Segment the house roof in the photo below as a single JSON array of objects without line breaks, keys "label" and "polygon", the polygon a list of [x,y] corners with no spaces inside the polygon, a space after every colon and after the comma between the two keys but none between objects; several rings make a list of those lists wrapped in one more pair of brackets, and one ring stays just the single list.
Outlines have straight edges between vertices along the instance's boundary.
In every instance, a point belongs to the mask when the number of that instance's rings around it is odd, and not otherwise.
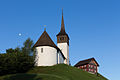
[{"label": "house roof", "polygon": [[94,58],[90,58],[85,60],[80,61],[76,64],[74,66],[76,67],[84,65],[90,63],[93,59],[96,63],[98,67],[99,65],[95,59]]}]

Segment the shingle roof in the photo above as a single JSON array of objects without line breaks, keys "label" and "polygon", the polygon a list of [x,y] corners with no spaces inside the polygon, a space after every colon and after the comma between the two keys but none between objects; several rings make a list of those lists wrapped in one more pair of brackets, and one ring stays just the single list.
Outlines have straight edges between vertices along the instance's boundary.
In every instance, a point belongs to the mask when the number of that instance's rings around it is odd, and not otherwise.
[{"label": "shingle roof", "polygon": [[34,47],[43,46],[50,46],[55,48],[58,49],[58,48],[52,40],[46,31],[44,31],[38,40],[35,44]]},{"label": "shingle roof", "polygon": [[96,63],[98,67],[99,65],[95,59],[94,58],[90,58],[90,59],[83,60],[78,62],[78,63],[74,65],[76,67],[87,64],[91,62],[93,59]]}]

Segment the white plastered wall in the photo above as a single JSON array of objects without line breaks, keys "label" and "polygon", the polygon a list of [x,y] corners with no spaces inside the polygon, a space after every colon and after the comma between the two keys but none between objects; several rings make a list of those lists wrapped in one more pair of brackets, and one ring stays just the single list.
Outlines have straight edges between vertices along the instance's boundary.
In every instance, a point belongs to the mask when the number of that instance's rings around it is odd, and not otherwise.
[{"label": "white plastered wall", "polygon": [[57,45],[59,49],[60,47],[60,49],[65,57],[67,59],[63,61],[65,62],[64,63],[69,65],[69,47],[67,43],[58,43]]},{"label": "white plastered wall", "polygon": [[[36,47],[36,66],[51,66],[57,64],[57,52],[56,48],[48,46],[38,46],[40,47]],[[41,53],[41,48],[43,48],[43,53]]]},{"label": "white plastered wall", "polygon": [[59,50],[58,55],[58,64],[60,64],[64,63],[64,59],[61,52]]}]

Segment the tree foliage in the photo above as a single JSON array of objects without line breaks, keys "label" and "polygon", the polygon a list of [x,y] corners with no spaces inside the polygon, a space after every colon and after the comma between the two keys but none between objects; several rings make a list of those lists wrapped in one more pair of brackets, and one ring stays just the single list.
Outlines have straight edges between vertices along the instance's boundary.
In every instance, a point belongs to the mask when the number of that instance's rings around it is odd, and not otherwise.
[{"label": "tree foliage", "polygon": [[34,44],[32,40],[29,38],[23,43],[22,52],[24,52],[24,54],[31,55],[33,55],[33,49],[34,51],[33,47],[33,43]]},{"label": "tree foliage", "polygon": [[0,54],[0,75],[8,74],[15,73],[20,73],[25,72],[34,66],[34,58],[31,54],[33,53],[33,47],[32,49],[33,43],[33,41],[29,38],[24,42],[24,46],[22,48],[18,48],[18,47],[14,49],[10,48],[11,49],[7,49],[5,54]]}]

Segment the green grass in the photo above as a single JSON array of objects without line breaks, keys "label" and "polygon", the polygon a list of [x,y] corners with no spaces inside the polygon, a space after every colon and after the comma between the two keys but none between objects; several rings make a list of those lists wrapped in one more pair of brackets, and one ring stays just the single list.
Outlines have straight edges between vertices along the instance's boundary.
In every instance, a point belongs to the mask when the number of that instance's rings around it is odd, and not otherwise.
[{"label": "green grass", "polygon": [[64,79],[60,77],[55,75],[45,74],[15,74],[13,75],[9,75],[1,77],[1,80],[62,80]]},{"label": "green grass", "polygon": [[48,67],[36,67],[30,70],[26,73],[22,74],[18,74],[10,75],[2,76],[1,75],[0,80],[107,80],[106,78],[99,74],[100,75],[97,75],[91,74],[82,70],[78,69],[74,67],[63,64],[61,64],[57,65]]}]

